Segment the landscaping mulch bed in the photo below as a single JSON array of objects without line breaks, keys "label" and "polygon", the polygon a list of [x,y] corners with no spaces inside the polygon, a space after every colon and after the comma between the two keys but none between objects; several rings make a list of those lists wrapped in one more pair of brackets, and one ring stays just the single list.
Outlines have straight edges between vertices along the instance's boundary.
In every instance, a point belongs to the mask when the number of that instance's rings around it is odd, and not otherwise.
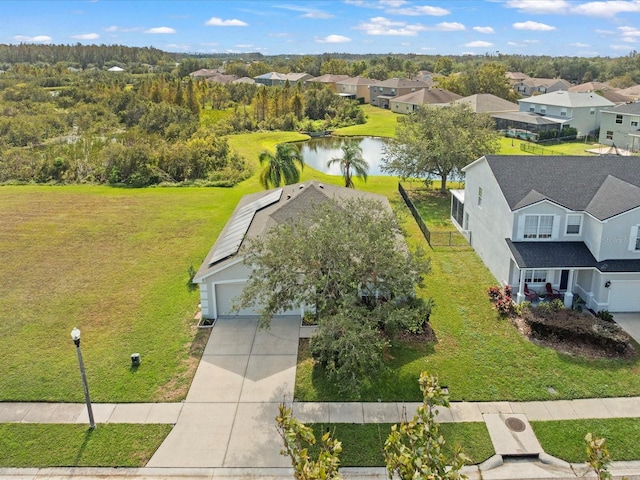
[{"label": "landscaping mulch bed", "polygon": [[602,320],[589,314],[570,310],[550,311],[541,311],[535,307],[523,312],[521,316],[511,317],[511,321],[521,334],[537,344],[551,348],[561,353],[590,358],[632,358],[637,355],[633,340],[624,330],[615,323]]}]

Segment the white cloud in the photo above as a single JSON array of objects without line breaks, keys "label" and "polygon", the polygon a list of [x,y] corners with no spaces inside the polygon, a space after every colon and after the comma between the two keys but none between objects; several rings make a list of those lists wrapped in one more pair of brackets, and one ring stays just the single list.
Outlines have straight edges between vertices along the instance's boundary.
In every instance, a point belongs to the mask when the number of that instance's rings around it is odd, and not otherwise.
[{"label": "white cloud", "polygon": [[408,3],[406,0],[381,0],[378,2],[382,5],[385,5],[391,7],[398,7],[404,5]]},{"label": "white cloud", "polygon": [[90,33],[86,34],[80,34],[71,36],[71,38],[77,39],[80,40],[96,40],[100,38],[100,35],[96,33]]},{"label": "white cloud", "polygon": [[625,42],[637,42],[640,38],[640,29],[635,27],[624,26],[618,27],[618,31],[621,36],[621,40]]},{"label": "white cloud", "polygon": [[178,50],[183,51],[187,51],[191,50],[191,46],[188,44],[166,44],[164,48],[173,50],[174,51]]},{"label": "white cloud", "polygon": [[403,8],[391,8],[386,11],[389,13],[400,15],[415,16],[423,15],[432,16],[445,16],[450,14],[451,12],[445,8],[423,5],[425,6],[414,6]]},{"label": "white cloud", "polygon": [[467,29],[463,24],[456,22],[442,22],[432,27],[427,27],[426,30],[437,31],[463,31]]},{"label": "white cloud", "polygon": [[234,26],[248,26],[248,23],[237,19],[224,20],[218,17],[211,17],[204,25],[211,26],[219,26],[223,27]]},{"label": "white cloud", "polygon": [[632,48],[631,46],[627,45],[610,45],[611,50],[622,51],[630,52]]},{"label": "white cloud", "polygon": [[595,32],[602,35],[615,35],[616,33],[615,31],[605,30],[600,29],[596,29]]},{"label": "white cloud", "polygon": [[507,45],[517,47],[524,47],[527,45],[523,44],[519,44],[515,42],[511,41],[507,42]]},{"label": "white cloud", "polygon": [[144,31],[144,33],[149,34],[175,34],[176,30],[170,27],[154,27]]},{"label": "white cloud", "polygon": [[484,48],[493,46],[493,43],[485,41],[475,41],[464,44],[465,47],[474,48]]},{"label": "white cloud", "polygon": [[334,18],[335,15],[316,9],[297,5],[280,5],[275,8],[279,8],[303,13],[302,18],[320,19],[327,19]]},{"label": "white cloud", "polygon": [[332,34],[322,38],[317,38],[314,40],[318,43],[330,43],[334,44],[339,43],[346,43],[351,41],[351,38],[345,36]]},{"label": "white cloud", "polygon": [[570,43],[569,45],[574,47],[581,48],[586,48],[591,46],[588,44],[577,42],[573,43]]},{"label": "white cloud", "polygon": [[248,49],[255,48],[255,45],[251,44],[239,44],[234,46],[237,48],[244,49]]},{"label": "white cloud", "polygon": [[513,28],[517,30],[545,31],[551,31],[556,29],[555,27],[542,23],[531,21],[527,21],[525,22],[518,22],[513,24]]},{"label": "white cloud", "polygon": [[640,12],[640,2],[636,0],[629,1],[623,0],[610,0],[608,1],[594,1],[581,4],[572,9],[573,14],[574,13],[591,16],[604,17],[613,17],[619,13],[629,13]]},{"label": "white cloud", "polygon": [[425,30],[425,27],[419,24],[408,24],[405,22],[392,21],[383,17],[374,17],[368,22],[363,22],[353,28],[363,30],[366,34],[371,35],[407,36],[416,36],[419,31]]},{"label": "white cloud", "polygon": [[27,43],[49,43],[53,40],[51,37],[46,35],[28,36],[21,35],[17,35],[13,37],[17,41]]},{"label": "white cloud", "polygon": [[534,14],[566,14],[571,8],[571,4],[565,0],[508,0],[506,3],[506,7],[518,9],[520,12]]},{"label": "white cloud", "polygon": [[483,27],[477,26],[472,28],[474,29],[473,30],[480,33],[487,34],[494,34],[495,32],[493,28],[491,27]]},{"label": "white cloud", "polygon": [[526,44],[535,44],[540,43],[540,41],[536,39],[529,39],[522,41]]}]

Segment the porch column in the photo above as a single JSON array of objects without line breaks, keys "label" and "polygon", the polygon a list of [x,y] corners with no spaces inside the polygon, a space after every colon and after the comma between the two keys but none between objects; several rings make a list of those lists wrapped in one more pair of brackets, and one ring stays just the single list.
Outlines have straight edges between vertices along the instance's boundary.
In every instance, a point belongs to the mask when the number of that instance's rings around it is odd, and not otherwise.
[{"label": "porch column", "polygon": [[519,286],[518,291],[516,297],[516,303],[521,304],[526,298],[524,294],[525,274],[525,270],[520,270],[520,275]]},{"label": "porch column", "polygon": [[567,284],[567,290],[564,295],[564,304],[567,309],[571,308],[573,303],[573,298],[574,276],[575,270],[571,269],[569,273]]}]

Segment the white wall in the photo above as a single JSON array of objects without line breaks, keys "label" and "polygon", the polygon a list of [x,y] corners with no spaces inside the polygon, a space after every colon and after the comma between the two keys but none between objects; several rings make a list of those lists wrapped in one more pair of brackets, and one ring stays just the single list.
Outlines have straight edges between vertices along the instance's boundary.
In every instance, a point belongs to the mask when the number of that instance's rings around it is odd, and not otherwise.
[{"label": "white wall", "polygon": [[[466,171],[465,188],[465,215],[469,214],[469,229],[471,233],[471,242],[472,246],[495,277],[503,285],[509,282],[510,252],[504,239],[511,237],[513,216],[487,163],[484,159],[474,164]],[[478,187],[483,188],[482,205],[478,206]]]},{"label": "white wall", "polygon": [[610,259],[640,259],[640,251],[629,251],[629,244],[632,226],[640,225],[640,207],[612,218],[604,222],[601,240],[601,247],[596,258],[599,261]]}]

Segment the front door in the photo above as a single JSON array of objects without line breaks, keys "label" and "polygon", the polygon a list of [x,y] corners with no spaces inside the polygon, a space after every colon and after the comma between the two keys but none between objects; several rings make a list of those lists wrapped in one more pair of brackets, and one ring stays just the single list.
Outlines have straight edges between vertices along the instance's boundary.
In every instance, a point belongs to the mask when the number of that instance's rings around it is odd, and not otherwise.
[{"label": "front door", "polygon": [[569,270],[562,270],[561,273],[561,278],[559,288],[559,290],[564,291],[567,289],[569,273]]}]

